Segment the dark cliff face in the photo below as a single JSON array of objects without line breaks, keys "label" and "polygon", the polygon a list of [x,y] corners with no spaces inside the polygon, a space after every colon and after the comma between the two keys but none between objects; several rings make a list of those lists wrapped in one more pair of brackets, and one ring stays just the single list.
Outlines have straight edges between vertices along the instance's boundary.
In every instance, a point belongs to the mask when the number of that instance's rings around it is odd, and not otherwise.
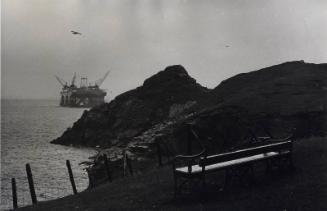
[{"label": "dark cliff face", "polygon": [[[327,64],[311,64],[298,61],[284,63],[252,72],[240,74],[226,80],[212,90],[203,87],[190,77],[182,66],[171,66],[144,81],[142,86],[117,96],[113,101],[94,108],[87,112],[69,129],[60,137],[52,142],[58,144],[108,147],[112,146],[125,147],[133,137],[142,136],[142,133],[163,122],[192,114],[192,120],[199,129],[204,128],[202,134],[208,134],[212,131],[222,131],[216,138],[228,139],[229,135],[222,132],[233,134],[233,118],[228,118],[229,115],[237,115],[236,121],[251,122],[238,126],[238,131],[244,135],[244,127],[264,124],[271,128],[290,129],[297,126],[301,130],[305,130],[304,135],[321,135],[326,128],[327,88]],[[206,122],[200,117],[203,112],[207,113]],[[178,119],[178,124],[189,121],[189,117],[182,120]],[[220,114],[222,117],[217,118],[218,109]],[[226,108],[228,115],[224,115]],[[223,128],[230,128],[230,132]],[[168,127],[175,127],[174,124]],[[234,107],[238,109],[229,109]],[[236,140],[237,136],[232,138]]]},{"label": "dark cliff face", "polygon": [[167,119],[173,119],[183,113],[198,110],[208,103],[210,90],[201,86],[192,78],[191,78],[183,67],[179,65],[166,67],[166,69],[145,80],[142,86],[117,96],[112,102],[93,108],[89,111],[84,112],[83,116],[76,122],[72,128],[68,130],[60,137],[52,142],[67,145],[76,145],[97,146],[106,147],[114,145],[125,145],[131,138],[140,134],[154,125]]},{"label": "dark cliff face", "polygon": [[283,115],[291,115],[299,112],[320,111],[326,110],[327,106],[327,64],[312,64],[301,61],[288,62],[259,70],[247,73],[237,75],[224,81],[213,90],[214,95],[225,105],[236,105],[241,106],[249,110],[254,112],[275,113]]},{"label": "dark cliff face", "polygon": [[276,133],[282,129],[289,130],[293,127],[298,128],[297,132],[299,136],[321,135],[325,134],[327,115],[327,64],[316,64],[306,63],[302,61],[293,61],[284,63],[256,71],[237,75],[224,81],[212,91],[220,106],[239,106],[251,113],[258,116],[260,124],[264,124],[273,130],[277,130]]}]

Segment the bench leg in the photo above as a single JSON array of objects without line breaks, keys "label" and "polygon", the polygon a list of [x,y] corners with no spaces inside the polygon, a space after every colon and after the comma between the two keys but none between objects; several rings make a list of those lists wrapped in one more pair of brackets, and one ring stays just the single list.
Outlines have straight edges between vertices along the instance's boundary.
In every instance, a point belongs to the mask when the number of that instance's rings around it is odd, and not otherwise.
[{"label": "bench leg", "polygon": [[204,190],[206,187],[206,181],[205,174],[203,171],[202,176],[202,186]]},{"label": "bench leg", "polygon": [[292,157],[291,155],[286,155],[288,156],[282,156],[267,160],[266,163],[266,173],[270,173],[275,169],[279,171],[288,170],[293,170],[294,168]]},{"label": "bench leg", "polygon": [[250,163],[243,166],[238,169],[238,174],[235,175],[239,178],[240,183],[243,185],[250,185],[254,183],[254,174],[253,165],[254,164]]},{"label": "bench leg", "polygon": [[290,155],[283,157],[280,158],[279,163],[279,169],[282,170],[286,170],[291,171],[295,169],[293,162],[292,156]]},{"label": "bench leg", "polygon": [[294,168],[292,157],[291,155],[286,155],[288,156],[282,156],[278,159],[277,166],[279,170],[279,171],[288,170],[293,170]]},{"label": "bench leg", "polygon": [[252,164],[247,164],[242,166],[234,167],[229,168],[225,170],[225,182],[224,187],[230,184],[233,178],[237,178],[240,184],[245,185],[243,184],[250,185],[254,183],[254,173],[253,164],[251,163]]},{"label": "bench leg", "polygon": [[175,198],[180,191],[178,188],[178,179],[179,178],[175,177],[175,190],[174,194]]},{"label": "bench leg", "polygon": [[251,164],[249,168],[250,168],[250,174],[249,172],[250,176],[250,183],[251,185],[255,184],[255,177],[253,164]]},{"label": "bench leg", "polygon": [[225,171],[225,179],[223,187],[224,191],[225,190],[229,184],[231,180],[231,176],[233,175],[230,174],[230,170],[226,168]]},{"label": "bench leg", "polygon": [[275,170],[281,170],[281,165],[283,162],[280,157],[277,157],[270,159],[266,161],[267,166],[266,167],[266,173],[269,174],[267,173],[271,173]]},{"label": "bench leg", "polygon": [[174,172],[174,198],[176,198],[178,189],[178,179],[176,174]]},{"label": "bench leg", "polygon": [[268,174],[272,171],[272,165],[271,160],[268,159],[266,162],[266,166],[265,173]]},{"label": "bench leg", "polygon": [[293,161],[292,154],[290,154],[289,157],[289,167],[292,172],[295,168]]}]

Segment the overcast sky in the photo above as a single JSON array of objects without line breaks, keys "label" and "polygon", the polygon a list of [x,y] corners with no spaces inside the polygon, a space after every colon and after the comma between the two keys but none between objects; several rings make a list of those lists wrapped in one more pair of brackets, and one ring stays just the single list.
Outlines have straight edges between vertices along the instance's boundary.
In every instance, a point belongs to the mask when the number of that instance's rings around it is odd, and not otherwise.
[{"label": "overcast sky", "polygon": [[[112,71],[101,87],[108,90],[109,98],[142,84],[143,80],[169,65],[182,64],[195,79],[204,86],[213,88],[223,80],[241,72],[246,72],[292,60],[304,60],[308,62],[327,63],[327,0],[321,0],[207,0],[42,0],[2,0],[1,23],[2,98],[59,98],[61,87],[54,77],[55,74],[70,82],[74,71],[79,77],[87,76],[90,82],[102,77],[108,69]],[[82,36],[70,34],[70,29],[81,32]]]}]

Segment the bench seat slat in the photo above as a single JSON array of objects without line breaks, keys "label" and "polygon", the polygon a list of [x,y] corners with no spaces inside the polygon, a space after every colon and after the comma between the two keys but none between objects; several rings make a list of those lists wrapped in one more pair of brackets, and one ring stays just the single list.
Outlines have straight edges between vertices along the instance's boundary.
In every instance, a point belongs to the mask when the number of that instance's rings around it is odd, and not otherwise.
[{"label": "bench seat slat", "polygon": [[200,166],[207,166],[212,165],[217,163],[221,163],[226,161],[235,160],[241,158],[248,157],[264,153],[273,152],[278,152],[282,150],[291,150],[292,146],[292,141],[287,141],[283,142],[280,142],[268,144],[261,146],[253,147],[230,152],[223,153],[216,155],[209,156],[205,159],[201,159],[199,163]]},{"label": "bench seat slat", "polygon": [[[211,171],[219,170],[228,167],[235,166],[243,164],[250,162],[262,160],[290,153],[289,149],[284,151],[278,152],[271,152],[263,153],[251,156],[240,158],[228,161],[218,163],[206,166],[205,169],[206,172]],[[191,174],[198,174],[202,172],[202,168],[199,164],[191,166]],[[176,168],[175,172],[179,173],[184,174],[189,174],[188,171],[188,167],[186,166],[184,167]]]},{"label": "bench seat slat", "polygon": [[[238,150],[230,152],[223,153],[216,155],[212,155],[207,157],[208,159],[211,158],[219,156],[229,155],[230,154],[237,154],[248,151],[260,150],[269,148],[270,150],[273,147],[277,147],[283,145],[287,144],[291,144],[291,141],[287,141],[285,142],[279,142],[268,144],[261,146],[254,147]],[[281,146],[283,147],[285,146]]]}]

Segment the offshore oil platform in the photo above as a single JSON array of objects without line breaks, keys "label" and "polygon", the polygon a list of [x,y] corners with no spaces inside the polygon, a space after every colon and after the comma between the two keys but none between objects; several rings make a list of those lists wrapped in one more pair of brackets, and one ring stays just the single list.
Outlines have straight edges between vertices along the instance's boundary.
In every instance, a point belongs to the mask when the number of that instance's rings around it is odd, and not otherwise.
[{"label": "offshore oil platform", "polygon": [[60,92],[61,98],[60,102],[60,106],[69,107],[83,107],[87,108],[95,106],[104,103],[104,98],[106,95],[106,91],[100,88],[101,85],[107,77],[111,71],[108,71],[104,76],[93,83],[88,83],[88,79],[85,77],[81,77],[80,85],[78,88],[75,84],[76,76],[75,72],[72,79],[70,85],[64,80],[57,76],[55,76],[57,80],[62,86],[62,91]]}]

